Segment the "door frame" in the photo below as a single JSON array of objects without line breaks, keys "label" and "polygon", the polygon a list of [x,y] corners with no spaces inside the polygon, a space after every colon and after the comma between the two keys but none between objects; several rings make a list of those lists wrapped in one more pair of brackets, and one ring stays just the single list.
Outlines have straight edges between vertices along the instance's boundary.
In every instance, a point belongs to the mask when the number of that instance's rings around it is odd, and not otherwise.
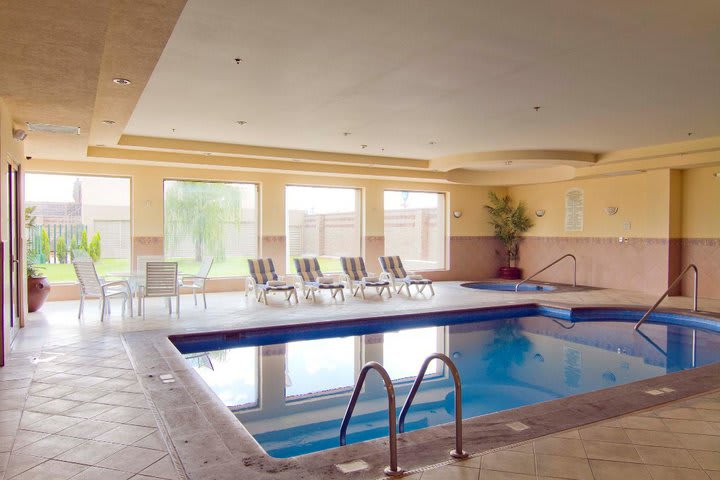
[{"label": "door frame", "polygon": [[[21,165],[9,153],[2,166],[8,168],[3,173],[7,173],[7,178],[2,182],[4,194],[8,201],[8,211],[7,225],[4,221],[0,222],[0,231],[7,229],[8,233],[7,247],[12,250],[14,240],[15,248],[14,254],[15,272],[13,279],[13,266],[5,261],[13,262],[12,255],[9,259],[5,252],[6,242],[1,242],[1,260],[0,273],[4,283],[7,266],[10,268],[10,281],[15,287],[15,291],[10,290],[10,303],[9,314],[15,317],[10,320],[13,329],[6,331],[5,305],[6,299],[4,284],[0,296],[2,304],[0,311],[0,367],[5,364],[6,345],[7,335],[11,335],[6,346],[11,345],[20,328],[24,327],[23,288],[24,284],[23,280],[24,250],[23,236],[24,220],[20,191],[21,187]],[[10,237],[14,234],[15,239]]]}]

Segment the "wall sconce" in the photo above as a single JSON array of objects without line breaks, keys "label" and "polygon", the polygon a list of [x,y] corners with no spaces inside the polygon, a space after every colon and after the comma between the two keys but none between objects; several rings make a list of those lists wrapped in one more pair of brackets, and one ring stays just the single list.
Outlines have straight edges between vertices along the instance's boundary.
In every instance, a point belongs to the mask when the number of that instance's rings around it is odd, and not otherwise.
[{"label": "wall sconce", "polygon": [[717,172],[713,174],[716,178],[720,178],[720,172]]},{"label": "wall sconce", "polygon": [[535,211],[535,215],[538,217],[543,217],[545,215],[546,211],[543,209],[539,209]]},{"label": "wall sconce", "polygon": [[605,211],[609,216],[611,216],[615,215],[618,211],[618,207],[607,207],[606,206]]},{"label": "wall sconce", "polygon": [[454,213],[453,214],[454,218],[458,219],[462,217],[463,212],[460,210],[456,210],[452,212]]}]

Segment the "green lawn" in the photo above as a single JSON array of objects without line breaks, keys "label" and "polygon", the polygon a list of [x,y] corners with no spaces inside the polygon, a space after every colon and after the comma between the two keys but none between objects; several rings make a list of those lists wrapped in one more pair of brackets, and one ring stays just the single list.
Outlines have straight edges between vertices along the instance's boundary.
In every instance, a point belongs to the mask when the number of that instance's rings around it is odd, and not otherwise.
[{"label": "green lawn", "polygon": [[[233,257],[220,262],[216,261],[211,269],[210,277],[236,277],[249,275],[247,263],[248,257]],[[77,281],[72,264],[39,264],[50,283],[73,283]],[[128,259],[102,259],[95,263],[99,276],[108,276],[109,273],[130,271],[130,263]],[[177,261],[180,273],[189,274],[196,274],[201,263],[188,259],[176,259],[168,258],[169,261]],[[339,259],[331,257],[319,257],[319,262],[323,272],[337,272],[342,271]],[[294,274],[294,266],[289,269]]]}]

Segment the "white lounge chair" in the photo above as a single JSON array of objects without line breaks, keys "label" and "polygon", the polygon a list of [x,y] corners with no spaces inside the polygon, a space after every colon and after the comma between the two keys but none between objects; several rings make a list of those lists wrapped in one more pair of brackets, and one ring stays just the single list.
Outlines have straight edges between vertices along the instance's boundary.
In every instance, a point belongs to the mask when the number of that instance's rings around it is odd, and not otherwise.
[{"label": "white lounge chair", "polygon": [[379,261],[383,272],[380,277],[386,278],[392,283],[396,293],[402,293],[402,289],[406,288],[408,296],[411,296],[410,289],[411,284],[415,286],[417,293],[422,293],[425,287],[429,287],[432,295],[436,295],[431,280],[423,277],[417,274],[409,274],[404,268],[401,260],[399,256],[380,256]]},{"label": "white lounge chair", "polygon": [[203,258],[198,273],[195,275],[185,276],[181,277],[180,289],[192,289],[193,297],[195,305],[197,305],[197,291],[200,290],[202,294],[204,306],[205,310],[207,307],[205,285],[212,267],[214,259],[211,255]]},{"label": "white lounge chair", "polygon": [[285,293],[285,300],[290,302],[293,297],[296,303],[299,303],[295,286],[287,283],[276,273],[273,261],[269,258],[263,259],[247,259],[250,275],[246,282],[246,297],[251,289],[256,292],[256,300],[268,304],[267,296],[268,292],[272,294],[280,292]]},{"label": "white lounge chair", "polygon": [[344,278],[352,295],[356,296],[359,290],[363,299],[365,299],[365,288],[374,288],[380,297],[385,289],[387,290],[388,298],[392,297],[390,286],[390,281],[386,279],[380,279],[377,275],[367,272],[364,261],[362,257],[341,257],[341,262],[344,273]]},{"label": "white lounge chair", "polygon": [[345,287],[344,283],[339,282],[332,278],[324,276],[320,268],[318,260],[314,257],[309,258],[295,258],[294,262],[297,273],[301,278],[301,286],[305,297],[307,300],[311,294],[314,303],[316,299],[316,292],[323,290],[330,290],[333,300],[339,292],[343,301],[345,300],[343,291]]},{"label": "white lounge chair", "polygon": [[124,317],[126,303],[130,301],[130,317],[133,314],[132,291],[127,281],[118,281],[106,282],[99,277],[94,264],[90,259],[85,260],[76,260],[72,262],[77,277],[81,287],[80,298],[80,303],[78,315],[79,320],[82,316],[86,298],[99,298],[101,301],[101,321],[104,320],[105,313],[110,313],[110,303],[108,300],[115,297],[123,297],[122,314]]}]

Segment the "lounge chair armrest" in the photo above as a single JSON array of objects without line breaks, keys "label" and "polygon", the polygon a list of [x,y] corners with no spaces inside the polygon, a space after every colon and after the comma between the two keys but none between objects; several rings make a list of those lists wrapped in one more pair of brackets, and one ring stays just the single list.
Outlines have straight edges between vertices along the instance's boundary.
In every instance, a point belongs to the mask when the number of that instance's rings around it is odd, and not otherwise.
[{"label": "lounge chair armrest", "polygon": [[392,274],[388,272],[383,272],[377,277],[381,280],[386,280],[392,282],[394,281],[394,278]]}]

